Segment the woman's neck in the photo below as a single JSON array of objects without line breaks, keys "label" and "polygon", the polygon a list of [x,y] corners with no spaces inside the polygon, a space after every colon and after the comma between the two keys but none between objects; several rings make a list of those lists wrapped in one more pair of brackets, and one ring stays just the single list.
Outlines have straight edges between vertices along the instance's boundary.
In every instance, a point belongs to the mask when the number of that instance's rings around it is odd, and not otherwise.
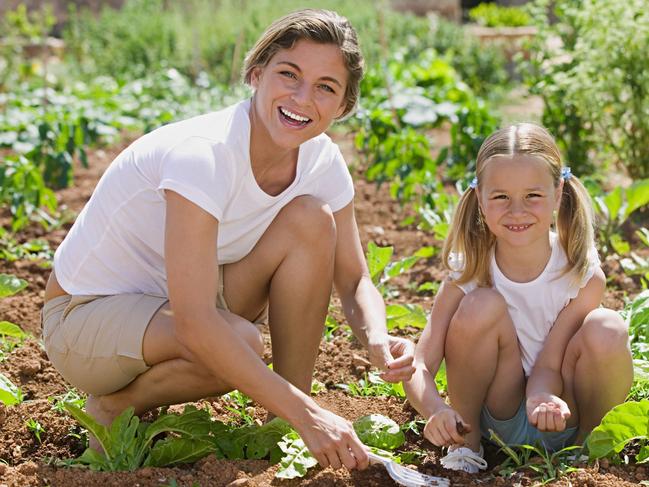
[{"label": "woman's neck", "polygon": [[495,256],[498,267],[503,274],[509,279],[515,282],[529,282],[539,277],[545,269],[549,261],[552,252],[549,235],[547,239],[540,239],[525,247],[512,247],[501,241],[496,241],[495,248]]}]

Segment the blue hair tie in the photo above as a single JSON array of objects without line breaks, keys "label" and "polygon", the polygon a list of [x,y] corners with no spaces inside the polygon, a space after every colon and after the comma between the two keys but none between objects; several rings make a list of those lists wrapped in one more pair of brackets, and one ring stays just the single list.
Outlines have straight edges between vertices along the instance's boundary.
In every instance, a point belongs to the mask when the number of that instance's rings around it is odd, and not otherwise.
[{"label": "blue hair tie", "polygon": [[572,174],[571,169],[570,167],[563,167],[561,170],[561,178],[565,181],[566,181],[572,178]]},{"label": "blue hair tie", "polygon": [[469,184],[469,188],[474,189],[478,186],[478,181],[477,176],[473,178]]}]

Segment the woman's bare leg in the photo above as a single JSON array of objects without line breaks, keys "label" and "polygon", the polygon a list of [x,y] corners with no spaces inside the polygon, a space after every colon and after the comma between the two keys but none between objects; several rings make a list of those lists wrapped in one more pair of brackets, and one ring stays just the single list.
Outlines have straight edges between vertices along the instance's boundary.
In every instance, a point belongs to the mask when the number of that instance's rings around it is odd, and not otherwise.
[{"label": "woman's bare leg", "polygon": [[516,334],[504,300],[497,292],[489,289],[477,289],[463,298],[457,311],[450,323],[445,346],[445,357],[447,370],[448,392],[452,407],[471,425],[472,431],[466,435],[466,445],[477,452],[480,444],[480,415],[482,406],[486,404],[491,414],[498,419],[507,419],[514,416],[524,396],[524,376]]},{"label": "woman's bare leg", "polygon": [[568,426],[580,425],[576,442],[580,444],[608,411],[625,400],[633,381],[633,363],[629,343],[628,329],[622,318],[611,310],[599,308],[589,313],[585,319],[583,324],[568,344],[562,368],[562,375],[564,383],[564,392],[562,396],[573,413],[568,422]]}]

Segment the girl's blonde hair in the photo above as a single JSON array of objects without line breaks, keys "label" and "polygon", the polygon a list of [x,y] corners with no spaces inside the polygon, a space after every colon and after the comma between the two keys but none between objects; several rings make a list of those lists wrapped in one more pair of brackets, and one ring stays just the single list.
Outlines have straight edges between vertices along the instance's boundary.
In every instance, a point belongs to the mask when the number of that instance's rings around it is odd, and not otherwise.
[{"label": "girl's blonde hair", "polygon": [[[450,231],[444,243],[443,254],[443,261],[447,269],[462,272],[454,282],[461,284],[476,280],[479,286],[490,287],[492,283],[490,271],[491,252],[496,239],[485,223],[480,211],[476,191],[471,187],[463,193],[454,215]],[[564,272],[573,271],[575,280],[584,279],[588,266],[588,254],[594,242],[593,211],[589,195],[583,184],[574,176],[570,175],[565,178],[556,223],[559,240],[567,256],[568,263]],[[554,187],[558,189],[562,176],[562,164],[560,152],[553,138],[545,128],[531,123],[521,123],[506,127],[495,132],[486,139],[479,150],[476,162],[476,173],[478,188],[485,165],[492,157],[525,155],[535,157],[546,162],[553,179]],[[458,255],[462,259],[455,265],[451,260],[457,260]]]},{"label": "girl's blonde hair", "polygon": [[359,46],[356,32],[347,19],[333,11],[313,9],[304,9],[289,14],[275,21],[268,27],[245,57],[243,69],[244,82],[250,85],[253,71],[257,67],[264,67],[277,52],[282,49],[291,49],[298,40],[307,40],[318,43],[335,45],[340,49],[348,75],[346,90],[344,98],[345,109],[339,118],[343,118],[353,110],[358,100],[360,89],[360,82],[363,76],[364,62]]}]

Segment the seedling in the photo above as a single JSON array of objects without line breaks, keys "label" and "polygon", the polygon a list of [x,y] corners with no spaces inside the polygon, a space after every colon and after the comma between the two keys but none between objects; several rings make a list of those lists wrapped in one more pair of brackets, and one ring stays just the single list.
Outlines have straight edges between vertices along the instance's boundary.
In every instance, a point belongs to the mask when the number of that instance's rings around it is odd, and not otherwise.
[{"label": "seedling", "polygon": [[52,409],[60,413],[65,413],[65,404],[70,403],[74,405],[79,408],[84,408],[85,406],[86,398],[77,391],[77,390],[73,388],[67,390],[65,394],[54,396],[49,397],[48,401],[52,403]]},{"label": "seedling", "polygon": [[22,391],[7,378],[7,377],[0,373],[0,402],[1,402],[8,406],[19,404],[23,401],[23,395]]},{"label": "seedling", "polygon": [[249,397],[239,391],[235,390],[222,396],[226,403],[224,407],[229,411],[233,413],[245,424],[249,425],[255,422],[251,413],[252,409],[251,405],[252,401]]},{"label": "seedling", "polygon": [[400,398],[405,398],[405,392],[401,383],[390,383],[383,381],[380,377],[378,372],[371,371],[356,383],[352,382],[345,384],[337,384],[336,387],[345,390],[349,395],[362,397],[377,396],[381,397],[392,396]]},{"label": "seedling", "polygon": [[36,438],[39,444],[43,443],[42,442],[41,436],[45,431],[41,424],[33,418],[29,418],[25,423],[29,431],[31,431]]}]

